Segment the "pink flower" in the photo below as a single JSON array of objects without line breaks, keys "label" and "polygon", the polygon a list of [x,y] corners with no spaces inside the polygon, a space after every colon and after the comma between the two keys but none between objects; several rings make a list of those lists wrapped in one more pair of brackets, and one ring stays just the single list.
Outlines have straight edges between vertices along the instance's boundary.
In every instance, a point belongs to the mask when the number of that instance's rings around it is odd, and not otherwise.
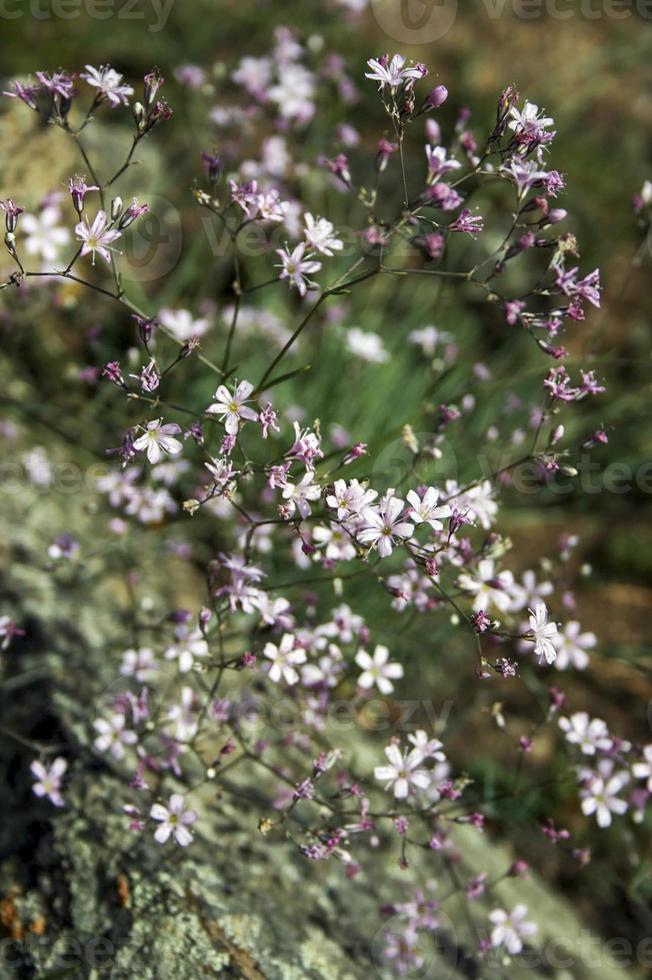
[{"label": "pink flower", "polygon": [[82,242],[81,255],[92,254],[92,261],[94,265],[96,252],[109,264],[111,260],[111,251],[116,251],[109,246],[121,236],[121,231],[107,227],[107,216],[104,210],[99,210],[91,226],[86,219],[78,223],[75,229],[75,233]]},{"label": "pink flower", "polygon": [[131,86],[122,82],[123,76],[108,66],[103,66],[96,68],[90,65],[85,65],[86,71],[79,74],[89,85],[98,89],[98,96],[108,100],[113,108],[121,104],[128,105],[128,96],[133,94],[134,90]]},{"label": "pink flower", "polygon": [[215,395],[216,401],[206,409],[206,413],[218,415],[224,422],[227,433],[236,436],[241,420],[257,421],[259,413],[246,405],[253,391],[253,385],[247,381],[243,381],[237,384],[232,394],[225,385],[219,385]]},{"label": "pink flower", "polygon": [[306,248],[306,242],[300,242],[291,253],[287,246],[283,249],[276,250],[281,259],[281,271],[279,275],[279,279],[288,279],[291,287],[295,287],[301,296],[305,296],[307,290],[317,288],[316,284],[311,281],[308,276],[320,270],[322,266],[320,262],[313,259],[309,253],[304,259]]},{"label": "pink flower", "polygon": [[411,538],[414,531],[413,525],[400,519],[404,508],[404,502],[391,494],[376,508],[367,507],[363,512],[362,516],[366,526],[359,532],[358,537],[361,543],[376,547],[380,556],[386,557],[392,554],[393,547],[397,540]]}]

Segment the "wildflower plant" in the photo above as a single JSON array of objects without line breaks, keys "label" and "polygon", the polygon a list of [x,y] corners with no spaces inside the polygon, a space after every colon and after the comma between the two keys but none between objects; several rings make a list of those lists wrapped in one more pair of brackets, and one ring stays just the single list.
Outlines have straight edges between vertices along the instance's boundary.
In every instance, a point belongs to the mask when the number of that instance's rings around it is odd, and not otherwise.
[{"label": "wildflower plant", "polygon": [[[411,653],[399,639],[404,623],[418,621],[422,639],[447,633],[464,653],[464,689],[522,684],[539,692],[531,731],[515,733],[505,726],[498,695],[486,722],[516,753],[515,799],[528,781],[528,752],[552,738],[574,787],[577,812],[600,828],[639,817],[649,795],[650,751],[623,741],[560,691],[564,672],[584,669],[598,640],[573,618],[567,541],[539,567],[518,576],[509,566],[510,541],[501,533],[501,501],[517,467],[529,464],[542,487],[561,472],[573,478],[578,450],[601,440],[596,432],[571,437],[574,404],[601,397],[605,386],[589,367],[566,368],[562,340],[600,306],[600,272],[582,269],[578,241],[563,228],[568,213],[556,204],[565,180],[552,165],[554,118],[509,87],[498,97],[494,119],[472,126],[466,109],[447,127],[438,114],[455,96],[429,80],[429,68],[398,53],[370,59],[351,76],[335,56],[309,68],[309,53],[291,31],[280,30],[268,57],[245,57],[231,70],[232,97],[212,110],[223,148],[197,148],[197,175],[192,194],[203,227],[215,228],[228,247],[231,295],[225,307],[157,306],[157,295],[134,300],[122,271],[124,242],[148,213],[147,174],[134,168],[141,145],[174,120],[160,72],[153,70],[137,88],[112,67],[87,65],[77,74],[36,72],[35,80],[15,81],[5,93],[67,136],[80,153],[80,173],[70,175],[68,200],[35,216],[24,211],[20,186],[2,204],[10,272],[0,286],[8,303],[39,285],[53,295],[67,282],[85,291],[85,310],[114,308],[131,333],[127,348],[96,367],[102,398],[112,404],[104,430],[111,468],[97,485],[113,535],[128,535],[132,522],[160,530],[174,524],[190,539],[211,542],[194,608],[142,619],[137,647],[126,633],[115,668],[125,687],[87,733],[88,746],[124,776],[124,825],[168,848],[190,848],[202,829],[192,798],[211,784],[228,794],[234,775],[266,786],[277,802],[261,808],[259,828],[270,842],[288,843],[309,861],[339,862],[350,878],[378,859],[377,848],[402,867],[417,862],[450,870],[457,826],[467,824],[480,834],[493,805],[471,777],[459,743],[448,751],[446,727],[427,725],[370,739],[360,727],[372,699],[397,697],[411,674]],[[383,279],[408,292],[415,280],[431,288],[434,309],[443,289],[470,294],[484,309],[501,311],[503,345],[525,334],[539,359],[537,396],[508,462],[465,479],[445,469],[444,450],[457,439],[467,452],[477,374],[449,402],[425,401],[418,417],[394,419],[411,466],[390,483],[366,439],[330,418],[316,419],[310,390],[321,365],[296,362],[311,334],[333,330],[333,311]],[[451,893],[474,901],[470,955],[516,958],[538,935],[523,902],[510,910],[476,903],[498,883],[482,875],[473,884],[455,881]],[[301,157],[302,136],[333,85],[347,103],[375,103],[385,116],[373,150],[361,149],[351,126],[313,160]],[[86,132],[104,116],[130,118],[131,138],[120,166],[108,175],[87,147]],[[436,359],[442,373],[456,366],[455,322],[441,329],[425,325],[405,337],[425,375]],[[437,928],[439,902],[415,901],[408,915],[398,895],[395,910],[405,917],[405,931],[385,951],[395,967],[415,963],[417,931]],[[349,331],[349,354],[379,366],[391,356],[393,325],[374,322]],[[33,761],[34,792],[61,808],[72,763],[60,757]],[[291,713],[291,729],[252,727],[243,706],[250,688],[268,706],[283,702]],[[366,766],[332,725],[333,711],[344,703],[366,748]],[[143,200],[122,201],[120,181],[137,173]],[[345,205],[350,227],[321,210],[330,193]],[[3,615],[0,625],[4,659],[20,626]],[[551,822],[544,831],[552,844],[578,854]],[[263,340],[248,353],[251,322],[262,324]],[[293,419],[283,390],[301,394],[300,411]],[[514,291],[511,269],[520,264],[530,280]],[[74,561],[75,549],[58,545],[57,562]],[[376,621],[364,612],[369,594],[381,614]],[[264,247],[252,256],[243,243],[252,237]],[[281,290],[286,318],[271,312]],[[476,454],[487,448],[485,434],[477,437]]]}]

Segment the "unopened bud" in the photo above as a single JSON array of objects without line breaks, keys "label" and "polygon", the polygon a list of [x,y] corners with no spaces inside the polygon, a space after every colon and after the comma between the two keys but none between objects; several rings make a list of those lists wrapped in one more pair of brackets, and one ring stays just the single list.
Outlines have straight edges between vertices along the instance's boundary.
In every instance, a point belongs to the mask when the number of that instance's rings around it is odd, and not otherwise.
[{"label": "unopened bud", "polygon": [[438,108],[445,103],[448,98],[448,89],[443,85],[439,85],[432,90],[426,100],[426,105],[431,108]]},{"label": "unopened bud", "polygon": [[118,196],[111,201],[111,217],[112,221],[116,221],[120,216],[122,212],[123,206],[123,200]]},{"label": "unopened bud", "polygon": [[565,430],[563,425],[558,425],[550,434],[549,441],[548,445],[551,447],[555,445],[560,442],[564,435]]}]

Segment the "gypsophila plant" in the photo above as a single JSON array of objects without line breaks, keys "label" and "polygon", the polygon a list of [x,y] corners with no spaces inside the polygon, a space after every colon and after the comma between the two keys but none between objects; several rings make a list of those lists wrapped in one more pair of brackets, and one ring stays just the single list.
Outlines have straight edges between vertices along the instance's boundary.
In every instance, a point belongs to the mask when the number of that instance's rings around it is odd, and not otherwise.
[{"label": "gypsophila plant", "polygon": [[[88,65],[76,76],[62,70],[13,83],[6,93],[73,142],[81,160],[67,191],[27,214],[19,186],[4,200],[5,244],[13,269],[1,286],[6,298],[71,283],[87,291],[84,310],[113,308],[131,322],[138,351],[96,366],[113,405],[104,432],[113,468],[98,481],[115,536],[128,535],[131,521],[159,529],[183,520],[192,534],[222,542],[204,568],[206,587],[193,609],[141,615],[136,646],[127,630],[116,667],[125,685],[87,734],[87,745],[124,775],[124,795],[117,803],[133,833],[152,836],[162,848],[189,847],[201,831],[192,796],[210,783],[229,794],[236,774],[266,788],[271,805],[261,806],[259,830],[270,841],[287,841],[309,861],[339,862],[352,879],[387,852],[402,867],[417,861],[449,881],[436,898],[396,896],[403,931],[387,933],[385,955],[400,973],[419,966],[418,932],[437,930],[439,910],[454,895],[466,899],[480,957],[514,957],[538,939],[526,907],[498,908],[487,874],[465,882],[456,875],[452,828],[463,822],[481,832],[494,803],[468,774],[473,745],[448,751],[446,727],[428,722],[401,732],[359,733],[366,709],[400,695],[412,666],[399,638],[403,623],[417,621],[424,639],[442,622],[461,650],[462,698],[487,685],[537,684],[530,729],[513,733],[497,700],[484,723],[513,749],[516,771],[506,795],[520,800],[537,785],[572,785],[579,810],[599,828],[639,822],[652,790],[651,746],[635,748],[564,696],[563,673],[584,670],[598,639],[573,617],[571,533],[536,567],[516,576],[509,566],[510,541],[500,534],[502,496],[519,467],[529,466],[537,486],[577,475],[576,454],[608,439],[603,428],[578,431],[576,404],[599,397],[606,388],[591,369],[565,367],[564,333],[590,329],[584,317],[600,303],[600,272],[581,269],[578,242],[562,229],[568,213],[556,203],[566,182],[551,165],[555,120],[510,86],[499,96],[494,120],[471,128],[469,110],[461,109],[451,127],[438,120],[449,91],[428,81],[429,69],[398,54],[373,58],[351,78],[341,58],[305,48],[291,31],[281,29],[268,56],[241,58],[212,117],[220,129],[219,148],[207,147],[192,193],[203,225],[226,243],[231,295],[217,335],[211,332],[215,309],[135,303],[122,275],[123,249],[150,205],[119,197],[121,179],[137,176],[147,201],[147,172],[133,170],[142,144],[173,121],[158,70],[147,75],[140,95],[113,67]],[[314,420],[310,379],[320,373],[319,355],[307,373],[305,338],[331,329],[330,311],[383,279],[408,292],[414,280],[432,285],[433,307],[442,289],[472,296],[486,310],[501,309],[505,346],[526,334],[540,360],[537,394],[524,423],[514,427],[509,461],[461,480],[455,472],[421,478],[456,440],[471,466],[491,435],[470,448],[464,430],[484,375],[481,363],[451,402],[426,401],[418,418],[395,420],[411,465],[397,483],[386,482],[367,441],[331,419]],[[345,107],[360,101],[385,115],[374,146],[365,146],[353,124],[342,118],[334,145],[302,156],[310,121],[334,92]],[[404,340],[419,353],[421,372],[453,370],[459,356],[454,321],[441,330],[425,323]],[[88,150],[87,129],[125,113],[133,129],[121,163],[111,172]],[[375,322],[348,330],[343,347],[349,360],[387,363],[393,325]],[[45,749],[33,762],[34,792],[63,807],[68,760]],[[553,809],[539,828],[549,841],[579,863],[589,861],[589,849],[557,825]],[[91,545],[62,531],[48,552],[55,565],[75,562]],[[542,738],[556,747],[553,776],[529,768],[529,755]],[[281,704],[291,723],[256,727],[251,718]],[[4,659],[20,626],[5,615],[0,621]],[[180,76],[191,94],[201,86],[202,69],[186,65]],[[361,595],[372,595],[384,610],[380,623],[365,615]],[[294,418],[280,407],[287,386],[303,400]],[[344,704],[353,727],[338,738],[331,721]],[[367,765],[351,752],[351,731],[367,741]],[[253,321],[262,326],[265,367],[260,371],[260,345],[249,342]],[[40,480],[47,466],[35,447],[26,466]],[[500,876],[524,877],[528,865],[519,859]],[[511,269],[519,264],[529,284],[513,290]],[[642,216],[650,209],[649,187],[636,206]],[[268,295],[285,305],[287,318],[275,313]],[[325,213],[323,202],[335,196],[337,213]],[[117,141],[113,126],[101,138]]]}]

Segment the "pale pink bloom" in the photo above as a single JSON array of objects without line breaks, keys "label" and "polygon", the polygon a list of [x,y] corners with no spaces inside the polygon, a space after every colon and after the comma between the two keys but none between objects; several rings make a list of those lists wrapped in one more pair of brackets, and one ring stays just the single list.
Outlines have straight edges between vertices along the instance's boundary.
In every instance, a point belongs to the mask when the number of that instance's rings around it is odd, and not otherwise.
[{"label": "pale pink bloom", "polygon": [[413,750],[408,753],[402,753],[398,745],[391,743],[384,750],[390,765],[374,767],[374,776],[377,780],[386,782],[385,790],[391,789],[396,799],[406,799],[414,788],[423,790],[427,789],[431,781],[431,777],[428,771],[418,768],[423,760],[421,753],[417,750]]},{"label": "pale pink bloom", "polygon": [[169,660],[178,659],[179,669],[181,673],[186,673],[191,669],[196,658],[203,658],[209,655],[209,650],[208,643],[199,629],[195,629],[186,636],[182,637],[165,651],[165,658]]},{"label": "pale pink bloom", "polygon": [[353,478],[349,483],[341,479],[334,482],[333,493],[327,496],[326,501],[329,507],[337,510],[337,518],[342,520],[348,517],[358,515],[376,499],[378,491],[367,489],[366,485]]},{"label": "pale pink bloom", "polygon": [[591,719],[586,711],[573,713],[570,718],[563,716],[559,718],[559,726],[565,733],[566,740],[572,744],[577,744],[584,755],[595,755],[597,750],[606,751],[610,749],[613,743],[606,724],[602,719],[595,718]]},{"label": "pale pink bloom", "polygon": [[129,649],[124,652],[120,672],[124,676],[133,676],[137,682],[146,682],[157,672],[158,665],[150,648],[145,647],[137,649]]},{"label": "pale pink bloom", "polygon": [[458,586],[474,595],[473,608],[475,612],[486,610],[491,605],[495,606],[500,612],[507,612],[511,603],[511,591],[513,584],[513,574],[509,571],[496,571],[494,559],[486,559],[479,561],[476,574],[464,573],[459,576]]},{"label": "pale pink bloom", "polygon": [[388,64],[383,64],[379,59],[368,59],[367,66],[373,70],[365,74],[365,78],[379,82],[379,89],[383,90],[386,86],[393,92],[404,83],[421,78],[424,74],[423,68],[418,66],[404,68],[406,57],[396,53]]},{"label": "pale pink bloom", "polygon": [[391,681],[403,677],[403,666],[397,662],[389,662],[389,649],[382,645],[377,645],[372,656],[365,650],[359,650],[355,658],[357,665],[362,668],[363,672],[358,679],[358,686],[364,689],[369,689],[375,685],[383,695],[388,695],[395,689]]},{"label": "pale pink bloom", "polygon": [[182,452],[183,446],[181,442],[173,437],[182,431],[177,423],[162,424],[162,418],[147,423],[146,430],[144,434],[134,441],[133,446],[136,451],[147,451],[148,461],[152,464],[157,464],[164,454],[176,455]]},{"label": "pale pink bloom", "polygon": [[441,520],[451,515],[451,507],[445,504],[438,506],[439,492],[435,487],[428,487],[422,498],[415,490],[408,491],[407,500],[411,508],[410,513],[410,518],[415,524],[428,523],[434,531],[440,531],[444,529]]},{"label": "pale pink bloom", "polygon": [[52,263],[57,260],[62,246],[68,243],[70,236],[68,229],[59,225],[61,214],[59,208],[54,205],[50,205],[43,208],[39,214],[24,214],[21,220],[20,229],[26,236],[24,243],[24,248],[27,254],[40,257],[47,263]]},{"label": "pale pink bloom", "polygon": [[404,502],[390,494],[376,507],[367,507],[363,512],[362,516],[366,526],[359,532],[358,537],[361,543],[377,548],[379,555],[385,557],[391,555],[394,546],[398,540],[411,538],[414,530],[413,525],[401,519],[404,507]]},{"label": "pale pink bloom", "polygon": [[48,767],[38,760],[32,762],[30,768],[35,780],[32,787],[34,794],[39,797],[46,796],[55,806],[60,807],[64,806],[64,801],[61,791],[61,782],[67,767],[67,761],[62,757],[56,757]]},{"label": "pale pink bloom", "polygon": [[306,652],[300,648],[295,648],[293,634],[285,633],[278,646],[272,643],[266,643],[262,654],[272,662],[268,672],[269,679],[277,683],[283,678],[288,685],[295,685],[299,680],[299,674],[294,666],[306,663]]},{"label": "pale pink bloom", "polygon": [[408,741],[414,746],[413,753],[417,753],[421,755],[422,760],[432,759],[440,763],[445,763],[446,759],[441,741],[430,737],[425,730],[420,729],[412,734],[408,735]]},{"label": "pale pink bloom", "polygon": [[225,425],[226,432],[233,436],[237,434],[241,420],[257,421],[258,413],[246,404],[254,390],[252,384],[246,380],[239,382],[232,394],[225,385],[220,385],[215,394],[216,402],[210,405],[205,411],[209,414],[216,414],[221,418]]},{"label": "pale pink bloom", "polygon": [[496,948],[503,946],[510,955],[516,955],[522,951],[523,945],[523,940],[528,938],[537,932],[537,924],[525,921],[528,911],[527,906],[519,902],[510,913],[502,909],[494,909],[489,915],[489,920],[494,924],[491,933],[491,945]]},{"label": "pale pink bloom", "polygon": [[296,507],[300,515],[305,520],[311,513],[311,508],[310,504],[320,498],[322,491],[320,486],[313,482],[313,476],[311,471],[308,471],[297,484],[286,482],[282,490],[282,496],[287,502],[287,506],[293,515]]},{"label": "pale pink bloom", "polygon": [[307,244],[317,251],[327,256],[332,256],[334,251],[339,251],[343,249],[343,242],[334,236],[334,225],[324,217],[315,217],[307,211],[304,215],[305,229],[304,234]]},{"label": "pale pink bloom", "polygon": [[125,746],[132,745],[138,741],[136,733],[126,728],[126,719],[124,714],[116,713],[110,716],[110,720],[98,719],[94,723],[94,727],[99,734],[94,741],[94,747],[101,752],[109,751],[118,762],[125,757]]},{"label": "pale pink bloom", "polygon": [[585,669],[589,661],[589,655],[587,651],[595,647],[597,643],[596,635],[592,632],[581,632],[580,622],[572,620],[568,622],[553,640],[557,653],[555,665],[558,670],[565,670],[568,666],[572,666],[579,670]]},{"label": "pale pink bloom", "polygon": [[529,610],[530,614],[529,618],[530,630],[535,642],[535,653],[540,659],[545,657],[548,664],[553,663],[557,656],[555,641],[558,633],[557,626],[554,622],[548,622],[548,612],[544,603],[538,603],[533,611]]},{"label": "pale pink bloom", "polygon": [[626,783],[626,776],[619,774],[606,778],[597,773],[590,775],[581,793],[581,809],[586,816],[595,814],[597,823],[600,828],[605,828],[611,825],[613,813],[620,815],[624,814],[628,808],[628,803],[617,795]]},{"label": "pale pink bloom", "polygon": [[91,226],[85,218],[76,225],[75,233],[82,242],[81,255],[92,254],[92,262],[94,265],[96,252],[109,264],[111,260],[111,243],[121,237],[121,232],[107,227],[107,216],[104,210],[99,210]]},{"label": "pale pink bloom", "polygon": [[111,103],[113,108],[121,104],[128,105],[128,96],[133,94],[134,88],[122,81],[123,76],[107,65],[96,68],[90,65],[85,65],[86,71],[80,73],[80,77],[86,80],[89,85],[98,89],[99,93]]},{"label": "pale pink bloom", "polygon": [[161,324],[180,341],[185,342],[194,336],[199,337],[203,336],[210,327],[210,319],[206,317],[195,319],[187,309],[171,309],[165,308],[160,311],[158,318]]},{"label": "pale pink bloom", "polygon": [[289,280],[290,286],[296,288],[301,296],[305,296],[309,288],[316,288],[316,284],[307,277],[320,270],[322,266],[320,262],[313,259],[310,254],[306,255],[306,242],[301,242],[290,252],[288,247],[276,250],[281,259],[281,271],[278,278]]},{"label": "pale pink bloom", "polygon": [[185,809],[185,802],[182,794],[171,794],[167,807],[159,803],[153,804],[150,811],[150,818],[161,822],[161,826],[155,831],[154,838],[158,843],[163,844],[168,840],[171,834],[180,846],[185,847],[191,843],[193,838],[189,828],[197,821],[197,815],[194,811]]}]

